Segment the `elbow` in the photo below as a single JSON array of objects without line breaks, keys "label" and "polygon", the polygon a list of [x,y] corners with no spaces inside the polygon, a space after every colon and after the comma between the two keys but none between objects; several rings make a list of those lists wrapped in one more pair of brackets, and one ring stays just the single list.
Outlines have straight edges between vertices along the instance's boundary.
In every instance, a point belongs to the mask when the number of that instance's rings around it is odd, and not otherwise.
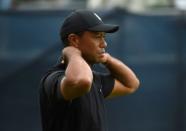
[{"label": "elbow", "polygon": [[140,80],[136,78],[136,81],[134,87],[134,93],[140,86]]},{"label": "elbow", "polygon": [[90,91],[92,83],[92,80],[90,79],[73,79],[65,78],[61,83],[62,89],[61,87],[62,94],[64,98],[64,99],[68,100],[72,100],[73,99],[84,95]]},{"label": "elbow", "polygon": [[70,79],[69,78],[68,83],[70,83],[70,85],[75,89],[73,90],[77,90],[75,91],[78,92],[82,95],[89,92],[91,88],[92,82],[92,78],[78,78],[74,79]]},{"label": "elbow", "polygon": [[134,87],[136,91],[140,86],[140,82],[139,79],[136,78],[135,86]]},{"label": "elbow", "polygon": [[130,93],[133,93],[137,91],[140,86],[140,82],[139,79],[136,78],[135,82],[134,80],[133,83],[130,87],[131,91],[130,89]]},{"label": "elbow", "polygon": [[84,93],[88,93],[90,91],[92,83],[92,80],[87,78],[85,78],[78,80],[76,83],[76,88],[82,92],[84,95]]}]

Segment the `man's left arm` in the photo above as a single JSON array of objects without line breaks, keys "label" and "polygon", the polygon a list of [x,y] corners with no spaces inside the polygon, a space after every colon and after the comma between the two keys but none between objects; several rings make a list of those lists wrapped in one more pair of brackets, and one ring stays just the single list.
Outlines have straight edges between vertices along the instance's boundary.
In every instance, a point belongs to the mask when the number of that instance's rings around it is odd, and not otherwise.
[{"label": "man's left arm", "polygon": [[115,78],[115,82],[114,87],[112,91],[109,96],[106,97],[109,98],[117,96],[121,96],[133,93],[134,92],[138,89],[140,83],[138,79],[135,74],[129,67],[119,60],[106,53],[105,56],[104,64],[114,77]]}]

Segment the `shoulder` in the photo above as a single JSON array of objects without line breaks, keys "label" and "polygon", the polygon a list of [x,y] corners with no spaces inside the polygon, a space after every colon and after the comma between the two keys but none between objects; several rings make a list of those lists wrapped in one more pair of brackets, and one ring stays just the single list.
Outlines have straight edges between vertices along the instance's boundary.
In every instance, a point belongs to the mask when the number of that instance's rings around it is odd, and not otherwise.
[{"label": "shoulder", "polygon": [[98,83],[98,80],[100,85],[101,83],[101,89],[103,93],[104,97],[107,97],[112,91],[114,87],[115,80],[113,76],[108,72],[109,73],[105,73],[97,72],[93,71],[95,81],[97,81]]},{"label": "shoulder", "polygon": [[46,80],[46,78],[51,77],[55,77],[57,75],[63,75],[65,71],[65,65],[61,64],[59,64],[49,69],[44,75],[42,79]]},{"label": "shoulder", "polygon": [[64,75],[65,69],[63,66],[59,65],[56,66],[51,68],[43,75],[43,76],[41,80],[41,84],[46,81],[51,81],[49,80],[54,79],[62,75]]},{"label": "shoulder", "polygon": [[42,88],[42,91],[46,93],[49,96],[54,95],[56,92],[58,87],[59,87],[61,79],[64,77],[65,71],[63,68],[58,68],[54,67],[56,68],[49,69],[43,76],[40,82],[40,88]]},{"label": "shoulder", "polygon": [[114,79],[114,78],[111,73],[107,72],[103,72],[105,73],[101,72],[93,71],[94,78],[95,77],[100,79],[111,80],[109,79]]}]

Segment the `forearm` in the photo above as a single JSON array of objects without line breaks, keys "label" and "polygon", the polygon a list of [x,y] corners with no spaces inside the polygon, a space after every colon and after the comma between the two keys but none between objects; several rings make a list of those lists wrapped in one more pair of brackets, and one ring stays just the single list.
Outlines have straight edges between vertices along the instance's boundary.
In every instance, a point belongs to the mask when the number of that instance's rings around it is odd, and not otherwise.
[{"label": "forearm", "polygon": [[137,88],[139,85],[139,81],[135,74],[129,67],[119,60],[109,55],[108,56],[107,60],[105,64],[105,65],[109,70],[114,77],[124,85],[127,87],[132,88]]},{"label": "forearm", "polygon": [[66,48],[63,51],[64,61],[67,66],[65,73],[65,80],[68,86],[69,86],[73,87],[76,91],[81,90],[82,92],[86,92],[90,90],[93,78],[92,72],[90,67],[84,59],[82,58],[80,50],[79,50],[76,48],[71,46]]},{"label": "forearm", "polygon": [[69,60],[65,74],[66,78],[68,78],[75,82],[76,83],[82,80],[86,80],[87,81],[92,82],[93,77],[92,72],[89,66],[82,57],[77,55],[78,56],[72,56]]}]

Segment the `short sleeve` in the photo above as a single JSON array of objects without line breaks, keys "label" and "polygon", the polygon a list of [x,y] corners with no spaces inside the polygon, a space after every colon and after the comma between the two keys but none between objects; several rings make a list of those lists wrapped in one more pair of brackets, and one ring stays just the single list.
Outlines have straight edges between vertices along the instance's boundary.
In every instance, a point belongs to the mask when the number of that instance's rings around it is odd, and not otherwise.
[{"label": "short sleeve", "polygon": [[102,87],[102,91],[104,95],[104,97],[107,97],[112,91],[114,87],[114,77],[109,73],[105,74],[102,74],[100,75],[101,79]]},{"label": "short sleeve", "polygon": [[64,99],[61,93],[60,92],[60,85],[62,78],[63,80],[64,75],[64,71],[55,71],[47,75],[45,79],[43,81],[43,87],[46,94],[49,100],[64,100]]}]

